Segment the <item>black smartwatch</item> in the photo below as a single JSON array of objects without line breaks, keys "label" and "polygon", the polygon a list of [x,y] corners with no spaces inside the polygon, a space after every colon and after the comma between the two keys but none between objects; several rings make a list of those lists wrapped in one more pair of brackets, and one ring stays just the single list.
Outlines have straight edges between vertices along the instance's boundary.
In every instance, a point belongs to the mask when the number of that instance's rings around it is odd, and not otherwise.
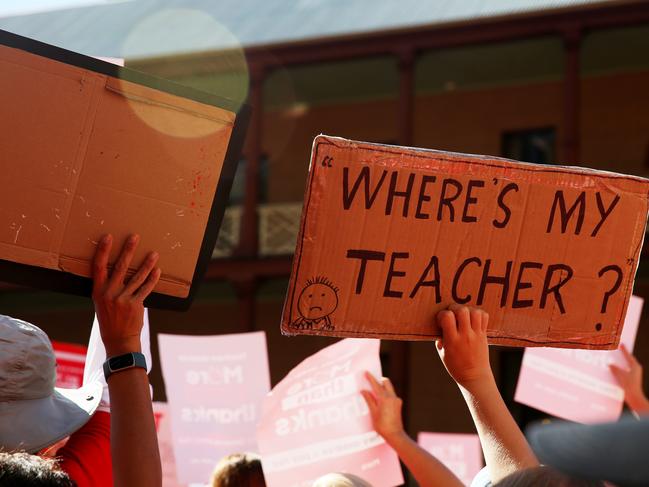
[{"label": "black smartwatch", "polygon": [[145,357],[142,353],[136,352],[131,352],[125,354],[109,358],[104,362],[103,367],[104,375],[106,380],[113,374],[121,371],[137,367],[143,368],[146,372],[147,366]]}]

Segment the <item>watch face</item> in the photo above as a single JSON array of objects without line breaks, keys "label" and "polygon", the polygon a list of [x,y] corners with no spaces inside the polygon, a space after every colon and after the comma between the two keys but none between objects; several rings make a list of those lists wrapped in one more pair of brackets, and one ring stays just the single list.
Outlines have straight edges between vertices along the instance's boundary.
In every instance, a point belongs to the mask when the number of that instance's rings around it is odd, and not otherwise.
[{"label": "watch face", "polygon": [[112,371],[134,366],[135,364],[134,358],[132,354],[128,354],[114,357],[109,360],[109,366]]}]

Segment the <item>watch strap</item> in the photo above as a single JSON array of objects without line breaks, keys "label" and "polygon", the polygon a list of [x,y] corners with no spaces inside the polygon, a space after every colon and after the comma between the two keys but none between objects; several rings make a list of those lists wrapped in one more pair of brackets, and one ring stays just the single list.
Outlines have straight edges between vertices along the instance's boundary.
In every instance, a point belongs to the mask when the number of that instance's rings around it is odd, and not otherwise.
[{"label": "watch strap", "polygon": [[108,358],[103,365],[104,376],[106,380],[115,373],[133,368],[141,368],[147,370],[146,358],[141,352],[130,352],[128,353]]}]

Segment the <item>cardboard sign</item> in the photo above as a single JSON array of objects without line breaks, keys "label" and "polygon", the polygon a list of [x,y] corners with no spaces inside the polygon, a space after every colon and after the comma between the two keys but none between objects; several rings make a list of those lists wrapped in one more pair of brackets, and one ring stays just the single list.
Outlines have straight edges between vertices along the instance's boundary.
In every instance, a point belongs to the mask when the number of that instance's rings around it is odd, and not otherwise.
[{"label": "cardboard sign", "polygon": [[147,305],[158,307],[187,308],[209,261],[223,215],[241,145],[248,109],[239,110],[232,102],[134,72],[126,68],[0,31],[0,101],[4,110],[0,122],[0,166],[3,176],[3,190],[0,196],[0,277],[11,282],[88,295],[90,291],[91,260],[101,235],[112,232],[116,240],[110,260],[116,259],[122,243],[130,233],[140,233],[141,241],[130,269],[134,272],[148,252],[155,249],[160,255],[161,279]]},{"label": "cardboard sign", "polygon": [[641,178],[579,168],[533,165],[498,158],[371,144],[319,135],[314,144],[301,225],[282,322],[283,333],[427,340],[440,336],[433,317],[453,302],[484,308],[490,315],[489,337],[492,344],[610,349],[617,346],[644,236],[648,207],[649,181]]},{"label": "cardboard sign", "polygon": [[178,482],[177,478],[176,465],[171,434],[171,423],[169,415],[167,403],[161,402],[153,402],[153,408],[162,468],[162,487],[185,487],[185,485]]},{"label": "cardboard sign", "polygon": [[[525,349],[515,395],[516,401],[564,419],[585,423],[616,421],[622,412],[624,400],[624,392],[610,371],[609,364],[614,363],[624,368],[628,367],[621,351],[563,350],[545,348]],[[643,299],[632,295],[629,305],[620,342],[632,353],[642,311]]]},{"label": "cardboard sign", "polygon": [[369,410],[359,390],[371,388],[364,377],[364,371],[369,371],[376,377],[381,377],[378,340],[347,339],[321,350],[298,365],[274,388],[264,401],[263,412],[257,435],[266,482],[269,487],[285,487],[310,486],[316,478],[328,473],[339,472],[354,474],[366,480],[376,487],[390,487],[403,484],[403,479],[397,455],[372,428]]},{"label": "cardboard sign", "polygon": [[482,449],[478,435],[471,434],[435,433],[419,432],[417,441],[419,445],[433,455],[458,477],[466,486],[470,485],[473,479],[483,467]]},{"label": "cardboard sign", "polygon": [[57,366],[56,369],[56,387],[68,389],[76,389],[82,386],[84,374],[84,367],[87,349],[85,346],[56,341],[52,341],[52,345],[56,359]]},{"label": "cardboard sign", "polygon": [[263,399],[270,389],[270,382],[265,333],[261,332],[250,333],[214,336],[200,336],[158,335],[160,359],[172,423],[172,435],[179,481],[183,483],[206,482],[218,461],[225,455],[242,452],[257,452],[255,433]]}]

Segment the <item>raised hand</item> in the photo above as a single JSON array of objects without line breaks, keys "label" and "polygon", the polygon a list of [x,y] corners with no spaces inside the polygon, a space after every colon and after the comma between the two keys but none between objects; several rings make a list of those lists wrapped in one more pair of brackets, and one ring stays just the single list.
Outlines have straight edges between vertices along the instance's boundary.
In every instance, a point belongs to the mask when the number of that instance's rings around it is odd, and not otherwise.
[{"label": "raised hand", "polygon": [[[160,277],[160,270],[155,267],[158,257],[158,253],[150,252],[133,276],[127,279],[127,273],[139,240],[138,235],[131,235],[126,241],[110,275],[108,269],[108,261],[112,244],[112,237],[106,234],[98,244],[93,263],[93,298],[101,335],[108,358],[132,352],[141,352],[140,334],[143,327],[144,300],[154,288]],[[158,487],[162,485],[161,464],[146,370],[140,367],[130,367],[111,375],[107,381],[111,405],[111,452],[114,484],[122,486]]]},{"label": "raised hand", "polygon": [[400,458],[411,472],[421,487],[462,487],[462,484],[456,476],[445,467],[442,463],[412,440],[404,430],[402,419],[402,400],[397,396],[389,379],[385,378],[378,380],[367,371],[365,375],[370,384],[371,391],[365,390],[361,392],[368,406],[375,431],[396,451]]},{"label": "raised hand", "polygon": [[619,384],[624,391],[626,403],[631,410],[637,414],[649,414],[649,401],[643,391],[643,367],[633,355],[628,351],[626,347],[622,344],[620,348],[629,369],[625,369],[614,364],[609,364],[609,368]]},{"label": "raised hand", "polygon": [[451,305],[448,310],[440,311],[437,316],[437,322],[442,332],[442,338],[436,341],[436,347],[440,357],[451,377],[460,385],[467,387],[474,382],[492,378],[492,372],[490,367],[487,337],[487,331],[489,316],[486,312],[479,309],[456,305]]},{"label": "raised hand", "polygon": [[141,351],[140,334],[143,324],[144,307],[143,301],[151,292],[160,278],[160,269],[155,267],[159,256],[154,252],[149,253],[140,267],[133,276],[127,279],[127,272],[140,239],[137,235],[131,235],[126,241],[110,275],[108,269],[108,260],[112,246],[113,240],[111,235],[105,235],[99,243],[93,261],[93,299],[100,327],[101,336],[108,356]]},{"label": "raised hand", "polygon": [[437,322],[443,335],[436,343],[437,351],[448,372],[458,385],[468,406],[477,429],[490,476],[491,483],[495,484],[507,476],[519,470],[538,466],[538,462],[527,441],[509,412],[500,394],[490,367],[487,334],[489,315],[482,310],[452,304],[448,309],[438,313]]},{"label": "raised hand", "polygon": [[402,419],[402,401],[396,394],[392,384],[388,378],[383,378],[379,381],[370,373],[366,371],[365,375],[371,386],[371,391],[365,390],[361,392],[368,406],[372,420],[373,426],[376,432],[389,442],[398,436],[404,434],[404,429]]}]

